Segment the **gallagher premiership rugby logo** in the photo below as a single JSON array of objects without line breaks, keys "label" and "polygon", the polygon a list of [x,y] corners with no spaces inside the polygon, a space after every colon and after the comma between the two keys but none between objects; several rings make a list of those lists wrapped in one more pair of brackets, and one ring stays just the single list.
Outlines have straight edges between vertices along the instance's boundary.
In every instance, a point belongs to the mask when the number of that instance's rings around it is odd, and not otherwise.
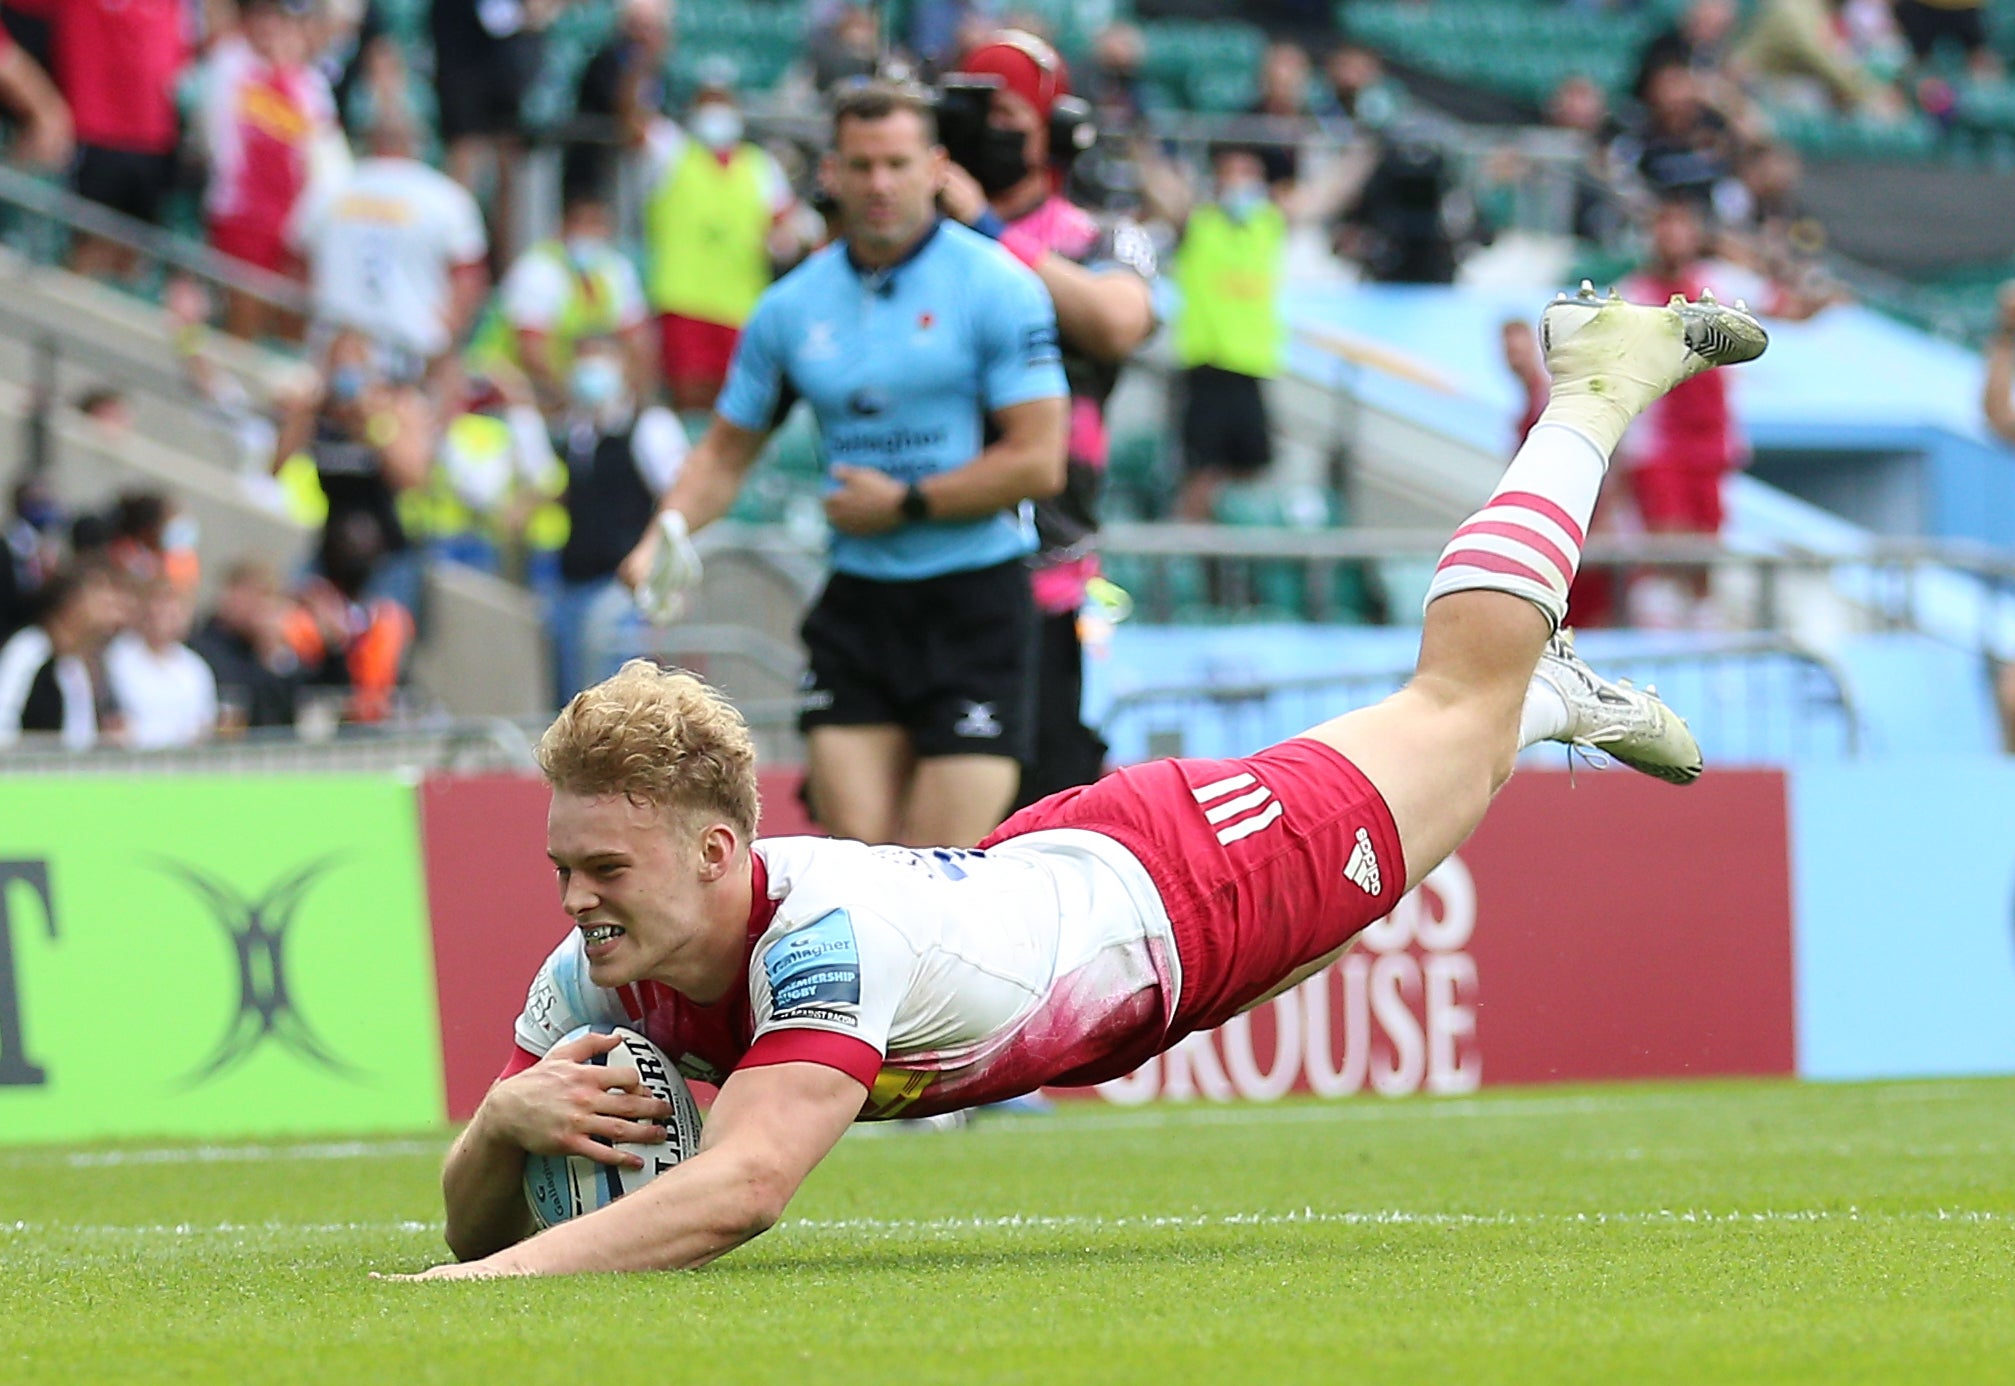
[{"label": "gallagher premiership rugby logo", "polygon": [[239,971],[239,994],[236,1014],[211,1057],[185,1080],[188,1086],[199,1086],[241,1063],[269,1039],[308,1062],[344,1077],[355,1077],[358,1071],[333,1054],[302,1017],[288,987],[284,948],[288,932],[308,887],[335,863],[336,857],[323,857],[280,878],[258,898],[248,898],[231,885],[195,867],[172,861],[163,862],[159,869],[186,885],[206,906],[235,949]]}]

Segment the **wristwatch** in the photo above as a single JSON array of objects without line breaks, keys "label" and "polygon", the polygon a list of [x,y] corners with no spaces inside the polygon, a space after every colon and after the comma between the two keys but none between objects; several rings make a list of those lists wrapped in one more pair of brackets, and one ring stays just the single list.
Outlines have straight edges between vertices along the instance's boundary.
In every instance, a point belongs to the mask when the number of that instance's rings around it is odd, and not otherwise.
[{"label": "wristwatch", "polygon": [[912,482],[906,489],[899,506],[899,513],[906,522],[921,522],[930,518],[928,499],[917,483]]}]

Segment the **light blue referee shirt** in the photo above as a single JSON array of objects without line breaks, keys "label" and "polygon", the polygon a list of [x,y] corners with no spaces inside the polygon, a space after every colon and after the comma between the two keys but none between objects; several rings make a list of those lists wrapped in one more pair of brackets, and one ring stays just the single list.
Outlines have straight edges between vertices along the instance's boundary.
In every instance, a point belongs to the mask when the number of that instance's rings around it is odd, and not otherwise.
[{"label": "light blue referee shirt", "polygon": [[[753,432],[771,429],[793,396],[807,399],[818,418],[827,462],[878,469],[906,483],[961,467],[983,451],[991,411],[1067,393],[1052,302],[1037,276],[989,239],[955,223],[940,221],[905,259],[883,270],[868,270],[853,263],[843,240],[816,253],[764,293],[743,330],[717,410],[730,423]],[[839,572],[880,580],[912,580],[992,566],[1035,550],[1032,510],[1027,504],[980,520],[909,523],[875,536],[832,535],[831,559]]]}]

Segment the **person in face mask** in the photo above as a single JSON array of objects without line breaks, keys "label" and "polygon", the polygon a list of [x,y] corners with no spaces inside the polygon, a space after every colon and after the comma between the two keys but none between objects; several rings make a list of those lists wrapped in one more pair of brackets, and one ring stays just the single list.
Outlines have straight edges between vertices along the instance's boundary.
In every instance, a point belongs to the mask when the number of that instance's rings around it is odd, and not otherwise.
[{"label": "person in face mask", "polygon": [[501,284],[495,309],[477,332],[466,364],[475,373],[492,373],[500,368],[522,372],[530,381],[542,412],[553,421],[566,411],[577,343],[591,337],[614,337],[619,343],[626,379],[634,386],[645,379],[649,348],[644,291],[635,269],[614,243],[614,213],[600,180],[580,176],[565,182],[559,236],[531,246],[512,267]]},{"label": "person in face mask", "polygon": [[747,138],[730,72],[720,68],[705,73],[683,127],[665,122],[647,142],[645,185],[650,188],[644,218],[649,302],[660,323],[660,363],[675,408],[683,412],[708,410],[721,390],[743,325],[778,270],[795,261],[804,249],[792,229],[796,203],[788,179],[773,157]]},{"label": "person in face mask", "polygon": [[1270,192],[1267,166],[1255,150],[1224,146],[1213,152],[1214,197],[1191,211],[1171,266],[1183,303],[1174,325],[1177,356],[1184,369],[1182,432],[1185,479],[1176,509],[1180,519],[1198,522],[1210,520],[1218,491],[1226,480],[1248,478],[1268,467],[1272,457],[1264,382],[1278,374],[1285,337],[1280,298],[1285,255],[1286,218]]},{"label": "person in face mask", "polygon": [[[271,469],[279,476],[299,454],[310,461],[326,506],[316,559],[318,571],[334,580],[338,568],[357,567],[349,555],[368,551],[369,561],[353,574],[355,595],[393,599],[411,613],[418,607],[422,573],[398,513],[397,496],[425,484],[434,455],[436,422],[420,390],[386,380],[375,367],[373,345],[362,333],[346,329],[332,336],[318,381],[287,399]],[[369,537],[369,545],[343,543],[344,535]]]},{"label": "person in face mask", "polygon": [[616,570],[652,521],[659,496],[675,481],[685,461],[689,440],[676,415],[659,405],[639,408],[627,374],[624,350],[616,339],[604,336],[578,342],[567,380],[568,402],[554,441],[566,471],[567,538],[559,557],[560,582],[547,610],[552,649],[555,706],[562,706],[578,690],[609,676],[627,658],[649,649],[649,634]]},{"label": "person in face mask", "polygon": [[946,212],[988,236],[1035,272],[1053,302],[1071,400],[1065,489],[1036,503],[1039,551],[1034,564],[1033,591],[1041,618],[1033,756],[1022,775],[1019,805],[1097,778],[1103,768],[1106,745],[1082,720],[1083,656],[1080,628],[1087,588],[1099,575],[1095,540],[1108,443],[1103,411],[1123,364],[1150,336],[1156,323],[1151,287],[1158,268],[1147,232],[1127,217],[1095,216],[1064,197],[1059,188],[1078,147],[1053,148],[1052,140],[1081,128],[1058,116],[1071,88],[1064,61],[1045,41],[1023,30],[1002,30],[962,57],[952,78],[993,83],[986,136],[968,168],[951,165],[941,199]]}]

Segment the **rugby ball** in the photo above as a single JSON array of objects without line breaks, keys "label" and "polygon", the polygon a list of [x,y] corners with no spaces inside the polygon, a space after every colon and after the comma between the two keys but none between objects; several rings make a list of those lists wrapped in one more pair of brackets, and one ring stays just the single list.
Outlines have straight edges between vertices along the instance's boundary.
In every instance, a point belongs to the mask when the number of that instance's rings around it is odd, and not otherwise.
[{"label": "rugby ball", "polygon": [[661,1051],[640,1034],[623,1027],[598,1024],[579,1027],[562,1038],[563,1043],[589,1033],[614,1033],[622,1042],[585,1062],[613,1069],[635,1068],[646,1090],[670,1104],[673,1114],[663,1122],[668,1139],[656,1144],[614,1143],[617,1150],[636,1154],[645,1161],[641,1168],[603,1164],[581,1156],[528,1154],[523,1187],[535,1221],[542,1230],[595,1210],[639,1188],[698,1151],[702,1120],[689,1088]]}]

